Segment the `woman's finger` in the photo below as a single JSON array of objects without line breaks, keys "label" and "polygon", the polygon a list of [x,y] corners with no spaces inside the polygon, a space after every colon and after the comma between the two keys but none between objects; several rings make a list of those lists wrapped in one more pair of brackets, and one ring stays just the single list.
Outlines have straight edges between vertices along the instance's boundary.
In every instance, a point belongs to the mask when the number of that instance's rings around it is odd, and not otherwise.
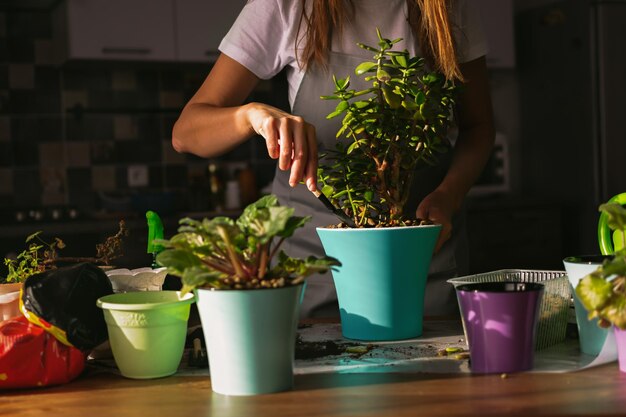
[{"label": "woman's finger", "polygon": [[305,130],[305,124],[301,118],[294,118],[293,120],[294,124],[292,128],[293,142],[293,151],[290,177],[289,182],[291,187],[295,187],[303,178],[305,168],[308,159],[308,155],[307,134]]},{"label": "woman's finger", "polygon": [[285,171],[290,169],[292,160],[293,148],[292,128],[291,127],[288,118],[281,118],[279,125],[279,145],[280,149],[279,156],[279,169]]},{"label": "woman's finger", "polygon": [[266,143],[266,147],[268,151],[268,155],[273,159],[277,159],[279,156],[279,144],[278,142],[279,138],[277,129],[276,124],[276,120],[271,118],[267,118],[264,122],[258,132],[265,138]]},{"label": "woman's finger", "polygon": [[452,228],[451,224],[447,223],[443,224],[442,223],[442,228],[438,237],[438,239],[435,248],[435,253],[437,253],[445,243],[451,236]]}]

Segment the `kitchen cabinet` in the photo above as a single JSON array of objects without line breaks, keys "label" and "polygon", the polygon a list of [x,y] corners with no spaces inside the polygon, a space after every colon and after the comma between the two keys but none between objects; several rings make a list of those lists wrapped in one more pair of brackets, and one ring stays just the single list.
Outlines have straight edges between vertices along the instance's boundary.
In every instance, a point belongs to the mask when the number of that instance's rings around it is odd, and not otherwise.
[{"label": "kitchen cabinet", "polygon": [[219,53],[218,48],[219,44],[230,28],[247,0],[230,0],[226,1],[214,0],[175,0],[175,7],[177,46],[177,60],[191,62],[202,62],[215,60]]},{"label": "kitchen cabinet", "polygon": [[55,12],[55,31],[61,53],[61,60],[113,60],[206,62],[215,60],[218,54],[218,46],[244,5],[246,0],[218,1],[214,0],[134,0],[130,2],[122,0],[111,0],[107,1],[89,0],[71,1],[67,0],[60,3]]},{"label": "kitchen cabinet", "polygon": [[169,61],[176,59],[176,51],[173,13],[174,9],[172,0],[135,0],[131,1],[119,0],[98,1],[94,0],[83,0],[79,1],[63,1],[55,11],[55,22],[65,58],[70,59],[134,60]]}]

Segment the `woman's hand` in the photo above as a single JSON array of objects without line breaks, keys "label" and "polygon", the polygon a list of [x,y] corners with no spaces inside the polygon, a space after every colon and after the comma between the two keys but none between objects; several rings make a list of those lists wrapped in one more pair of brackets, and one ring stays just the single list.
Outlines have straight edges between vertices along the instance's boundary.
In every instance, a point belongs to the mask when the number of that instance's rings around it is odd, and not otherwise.
[{"label": "woman's hand", "polygon": [[427,219],[442,226],[435,248],[435,254],[439,251],[441,247],[450,237],[452,233],[452,217],[457,209],[456,199],[451,194],[441,190],[437,189],[425,197],[419,205],[416,211],[416,217],[419,219]]},{"label": "woman's hand", "polygon": [[250,103],[247,107],[248,119],[253,130],[265,139],[269,156],[273,159],[278,159],[278,166],[282,171],[290,170],[289,183],[291,187],[295,187],[302,180],[310,191],[317,191],[317,172],[318,160],[316,135],[314,126],[308,123],[301,117],[292,115],[274,107],[259,103]]},{"label": "woman's hand", "polygon": [[213,157],[223,154],[249,139],[256,133],[264,137],[270,158],[278,159],[279,168],[285,171],[290,170],[289,183],[293,188],[302,180],[311,191],[317,191],[317,167],[318,161],[316,135],[314,127],[302,119],[269,105],[255,102],[241,105],[259,81],[259,78],[245,67],[226,55],[221,54],[201,87],[186,105],[174,127],[172,141],[173,147],[179,152],[191,153],[204,157]]}]

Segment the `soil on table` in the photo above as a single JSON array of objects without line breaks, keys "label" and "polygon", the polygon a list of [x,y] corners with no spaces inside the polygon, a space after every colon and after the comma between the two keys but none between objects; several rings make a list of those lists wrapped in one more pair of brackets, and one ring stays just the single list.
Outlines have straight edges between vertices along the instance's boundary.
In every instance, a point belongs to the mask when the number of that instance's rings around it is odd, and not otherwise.
[{"label": "soil on table", "polygon": [[330,340],[325,341],[307,342],[303,341],[299,335],[296,341],[295,359],[303,359],[301,360],[313,359],[330,356],[339,356],[347,353],[352,357],[359,357],[371,350],[372,346],[355,343],[337,343]]}]

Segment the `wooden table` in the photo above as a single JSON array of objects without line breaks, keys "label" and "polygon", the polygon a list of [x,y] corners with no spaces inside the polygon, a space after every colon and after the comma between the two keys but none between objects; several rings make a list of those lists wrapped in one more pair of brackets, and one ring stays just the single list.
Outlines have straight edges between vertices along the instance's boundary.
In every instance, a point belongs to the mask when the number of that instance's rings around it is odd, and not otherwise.
[{"label": "wooden table", "polygon": [[468,375],[370,373],[348,374],[313,374],[296,376],[294,391],[250,397],[230,397],[212,393],[209,377],[188,377],[175,376],[154,380],[132,380],[110,374],[85,374],[71,383],[62,386],[28,390],[0,392],[0,415],[25,417],[34,416],[94,417],[104,415],[113,417],[136,416],[246,416],[325,416],[454,416],[458,415],[477,416],[486,415],[533,416],[537,415],[566,416],[626,415],[626,374],[620,373],[616,363],[583,371],[563,374],[524,373],[509,375],[504,379],[499,375]]},{"label": "wooden table", "polygon": [[[230,397],[212,392],[210,378],[206,376],[174,376],[152,380],[134,380],[90,367],[76,380],[62,386],[0,392],[0,416],[41,417],[61,416],[65,417],[186,416],[252,417],[263,416],[279,417],[388,416],[471,416],[494,415],[521,416],[626,416],[626,374],[620,371],[616,362],[577,372],[557,374],[551,373],[524,373],[501,375],[402,373],[315,373],[296,375],[293,391],[246,397]],[[337,320],[314,320],[308,323],[333,323]]]}]

